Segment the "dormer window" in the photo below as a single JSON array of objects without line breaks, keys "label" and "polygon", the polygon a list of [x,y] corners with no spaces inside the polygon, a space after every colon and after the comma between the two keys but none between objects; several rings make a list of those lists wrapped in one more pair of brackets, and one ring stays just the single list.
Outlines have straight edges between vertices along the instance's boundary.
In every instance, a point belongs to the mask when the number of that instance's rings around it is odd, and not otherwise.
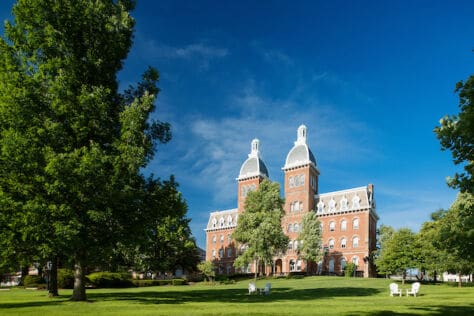
[{"label": "dormer window", "polygon": [[212,220],[212,228],[216,228],[217,226],[217,220],[218,219],[214,218]]},{"label": "dormer window", "polygon": [[322,214],[324,210],[324,202],[321,200],[320,200],[317,205],[317,212],[318,214]]},{"label": "dormer window", "polygon": [[336,203],[334,199],[332,197],[331,200],[330,199],[328,206],[329,204],[329,212],[334,212],[336,209]]},{"label": "dormer window", "polygon": [[360,199],[358,195],[355,195],[352,199],[352,209],[356,209],[360,208]]},{"label": "dormer window", "polygon": [[224,227],[225,223],[225,221],[223,217],[221,217],[219,221],[220,226],[221,228]]},{"label": "dormer window", "polygon": [[348,208],[348,202],[346,197],[344,195],[340,202],[340,205],[341,211],[346,211]]},{"label": "dormer window", "polygon": [[230,226],[232,225],[232,217],[230,214],[227,218],[227,225]]}]

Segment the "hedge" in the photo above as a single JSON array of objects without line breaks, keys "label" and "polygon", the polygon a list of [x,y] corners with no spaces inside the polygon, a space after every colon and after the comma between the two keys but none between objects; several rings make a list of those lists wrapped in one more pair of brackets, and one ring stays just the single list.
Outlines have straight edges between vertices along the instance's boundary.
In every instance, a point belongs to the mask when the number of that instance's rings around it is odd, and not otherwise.
[{"label": "hedge", "polygon": [[57,274],[57,282],[58,288],[67,289],[72,289],[74,286],[74,271],[70,269],[58,269]]},{"label": "hedge", "polygon": [[133,282],[132,282],[130,274],[126,272],[122,273],[106,272],[96,272],[88,275],[88,278],[92,284],[99,288],[116,288],[129,287],[133,286]]},{"label": "hedge", "polygon": [[35,275],[26,275],[23,280],[23,285],[26,287],[39,287],[45,284],[46,282],[41,276]]}]

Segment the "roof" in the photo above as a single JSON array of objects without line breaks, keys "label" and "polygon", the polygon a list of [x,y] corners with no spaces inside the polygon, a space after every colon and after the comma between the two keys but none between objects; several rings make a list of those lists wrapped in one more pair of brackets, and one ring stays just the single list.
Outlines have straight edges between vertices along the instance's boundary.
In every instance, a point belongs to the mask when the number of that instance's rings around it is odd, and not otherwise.
[{"label": "roof", "polygon": [[288,153],[283,170],[287,170],[288,169],[306,165],[310,164],[316,168],[316,160],[314,155],[310,149],[307,144],[307,129],[305,125],[301,125],[297,131],[297,139],[294,144],[293,148]]},{"label": "roof", "polygon": [[238,209],[236,208],[227,210],[211,212],[207,226],[205,230],[207,231],[234,228],[237,226],[238,216]]},{"label": "roof", "polygon": [[338,213],[342,213],[366,210],[371,210],[378,219],[378,217],[375,211],[375,200],[373,194],[373,185],[369,184],[368,186],[358,187],[345,190],[337,191],[316,195],[315,194],[316,213],[321,216],[328,215],[333,215]]},{"label": "roof", "polygon": [[260,156],[259,145],[259,139],[254,139],[251,144],[251,151],[249,155],[247,160],[242,164],[239,175],[237,179],[238,180],[246,179],[251,177],[260,176],[267,178],[269,177],[267,168]]}]

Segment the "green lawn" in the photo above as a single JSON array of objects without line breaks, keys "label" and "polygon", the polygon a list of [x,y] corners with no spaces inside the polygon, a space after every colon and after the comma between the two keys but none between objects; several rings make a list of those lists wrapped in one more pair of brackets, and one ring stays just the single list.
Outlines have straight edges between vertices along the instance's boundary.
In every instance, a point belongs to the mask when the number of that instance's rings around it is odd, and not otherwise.
[{"label": "green lawn", "polygon": [[[14,289],[7,291],[0,291],[0,315],[474,315],[474,287],[459,288],[448,285],[421,285],[420,297],[390,297],[388,291],[389,279],[352,279],[336,277],[308,277],[303,279],[282,279],[260,280],[256,284],[261,289],[267,281],[272,283],[272,295],[248,295],[247,289],[248,281],[241,281],[235,284],[213,286],[201,284],[185,286],[169,286],[123,289],[105,289],[87,290],[89,302],[68,302],[72,290],[61,290],[59,298],[48,298],[45,291]],[[403,285],[404,292],[410,285]]]}]

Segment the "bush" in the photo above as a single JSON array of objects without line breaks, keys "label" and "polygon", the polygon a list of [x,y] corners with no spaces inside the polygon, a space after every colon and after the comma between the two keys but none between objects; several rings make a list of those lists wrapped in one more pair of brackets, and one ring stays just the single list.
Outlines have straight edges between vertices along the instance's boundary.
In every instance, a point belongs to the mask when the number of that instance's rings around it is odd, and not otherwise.
[{"label": "bush", "polygon": [[133,282],[132,282],[130,274],[126,272],[124,273],[102,272],[96,272],[89,275],[88,274],[88,278],[93,285],[100,288],[116,288],[129,287],[133,286]]},{"label": "bush", "polygon": [[41,276],[33,275],[28,275],[24,277],[23,283],[25,287],[39,287],[45,284],[46,282]]},{"label": "bush", "polygon": [[73,270],[67,269],[58,269],[57,274],[57,282],[58,288],[67,289],[72,289],[74,285],[74,274]]},{"label": "bush", "polygon": [[187,284],[186,281],[187,280],[181,279],[172,279],[172,285],[183,285]]},{"label": "bush", "polygon": [[155,286],[164,285],[159,281],[163,281],[161,280],[143,279],[137,279],[132,281],[133,285],[140,287]]},{"label": "bush", "polygon": [[349,264],[348,262],[344,268],[344,276],[347,277],[354,277],[354,272],[356,271],[357,267],[358,266],[351,262]]}]

